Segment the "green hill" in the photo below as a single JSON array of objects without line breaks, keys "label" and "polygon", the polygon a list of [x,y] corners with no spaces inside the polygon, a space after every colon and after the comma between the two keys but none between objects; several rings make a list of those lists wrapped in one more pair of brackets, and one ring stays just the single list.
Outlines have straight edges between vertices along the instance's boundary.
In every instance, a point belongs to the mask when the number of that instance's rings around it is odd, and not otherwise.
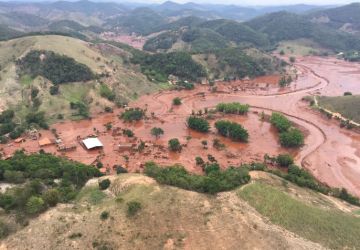
[{"label": "green hill", "polygon": [[[1,105],[0,109],[12,108],[20,120],[24,119],[29,112],[44,111],[46,119],[51,122],[58,121],[59,117],[66,119],[76,119],[83,118],[97,112],[103,112],[105,107],[111,107],[128,101],[137,96],[160,89],[159,85],[152,83],[133,65],[129,63],[130,55],[119,48],[106,44],[93,44],[70,37],[51,35],[45,36],[29,36],[2,42],[0,44],[0,76],[2,80],[0,84]],[[39,61],[39,56],[35,64],[31,63],[23,69],[15,64],[18,59],[24,60],[29,51],[40,51],[51,54],[56,53],[55,60],[45,65]],[[106,87],[112,93],[111,97],[105,96],[102,90]],[[76,107],[86,107],[86,109],[71,109],[70,103],[74,103]],[[98,81],[89,79],[89,75],[97,74]],[[84,73],[82,78],[75,72],[90,72],[89,68],[93,74]],[[61,84],[55,91],[54,83],[71,82]],[[32,90],[37,92],[36,97],[30,98]],[[75,81],[90,80],[80,85]],[[71,65],[70,69],[66,68]],[[77,67],[80,71],[75,70]]]},{"label": "green hill", "polygon": [[330,27],[343,30],[352,33],[356,33],[360,32],[360,3],[353,3],[351,4],[335,8],[328,9],[315,12],[310,14],[309,17],[312,18],[312,22],[321,23]]},{"label": "green hill", "polygon": [[358,49],[360,46],[360,39],[347,33],[335,30],[327,27],[312,23],[307,17],[285,12],[277,12],[254,19],[246,23],[250,27],[259,32],[265,33],[272,43],[276,43],[285,40],[294,40],[302,38],[310,39],[326,48],[337,50],[347,50]]}]

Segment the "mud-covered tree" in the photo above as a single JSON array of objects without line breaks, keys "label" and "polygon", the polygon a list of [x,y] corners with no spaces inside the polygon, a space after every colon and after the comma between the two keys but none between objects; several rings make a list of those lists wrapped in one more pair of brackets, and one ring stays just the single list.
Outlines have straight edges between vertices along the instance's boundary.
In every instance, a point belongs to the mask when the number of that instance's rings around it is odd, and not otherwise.
[{"label": "mud-covered tree", "polygon": [[190,128],[199,132],[206,133],[209,131],[210,127],[210,125],[208,121],[202,118],[201,118],[194,116],[190,116],[187,120],[187,126]]},{"label": "mud-covered tree", "polygon": [[287,147],[299,147],[303,145],[304,143],[304,136],[302,132],[298,129],[294,128],[292,128],[287,131],[280,134],[280,142],[282,146]]},{"label": "mud-covered tree", "polygon": [[151,135],[155,136],[155,137],[157,140],[160,136],[164,134],[164,132],[162,128],[157,127],[153,127],[150,132],[151,134]]},{"label": "mud-covered tree", "polygon": [[177,97],[175,98],[174,98],[172,102],[174,104],[172,105],[178,106],[182,104],[182,102],[181,98]]},{"label": "mud-covered tree", "polygon": [[276,127],[279,132],[284,132],[288,130],[291,126],[291,122],[287,119],[287,117],[279,113],[275,112],[273,112],[270,118],[270,123],[274,126]]},{"label": "mud-covered tree", "polygon": [[247,130],[241,126],[241,125],[234,122],[224,120],[220,120],[215,123],[215,126],[218,131],[220,135],[227,137],[235,141],[247,142],[249,136]]},{"label": "mud-covered tree", "polygon": [[279,154],[276,159],[277,164],[282,167],[288,167],[294,163],[294,160],[292,156],[288,154]]},{"label": "mud-covered tree", "polygon": [[174,152],[181,151],[182,149],[182,147],[179,140],[176,138],[172,138],[174,139],[170,139],[168,142],[169,149]]},{"label": "mud-covered tree", "polygon": [[120,116],[120,118],[124,120],[126,122],[130,122],[142,120],[145,115],[145,111],[139,108],[131,108],[123,112]]}]

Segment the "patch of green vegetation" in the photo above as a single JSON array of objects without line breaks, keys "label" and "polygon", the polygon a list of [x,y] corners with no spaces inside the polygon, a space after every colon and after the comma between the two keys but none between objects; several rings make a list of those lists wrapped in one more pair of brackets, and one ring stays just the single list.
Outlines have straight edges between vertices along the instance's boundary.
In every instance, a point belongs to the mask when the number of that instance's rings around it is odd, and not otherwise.
[{"label": "patch of green vegetation", "polygon": [[171,52],[173,53],[161,54],[155,54],[151,55],[145,54],[138,54],[134,55],[132,59],[132,63],[136,64],[140,64],[143,73],[148,76],[148,78],[161,82],[167,81],[169,75],[173,75],[185,80],[189,80],[194,81],[206,76],[206,73],[203,67],[192,59],[191,55],[185,52]]},{"label": "patch of green vegetation", "polygon": [[279,133],[279,138],[280,142],[283,147],[299,147],[303,145],[304,143],[304,136],[302,132],[298,129],[293,127],[291,123],[286,116],[280,113],[274,112],[273,112],[270,118],[270,123],[277,128],[277,129],[280,134]]},{"label": "patch of green vegetation", "polygon": [[29,75],[25,74],[21,76],[20,79],[20,83],[25,86],[30,86],[33,81],[33,78]]},{"label": "patch of green vegetation", "polygon": [[106,194],[100,190],[95,186],[96,187],[92,186],[90,187],[86,187],[81,190],[77,196],[76,199],[77,202],[84,201],[86,201],[93,205],[97,205],[101,203],[106,197]]},{"label": "patch of green vegetation", "polygon": [[220,103],[216,106],[216,110],[220,112],[222,112],[226,114],[238,114],[242,115],[247,113],[249,109],[249,105],[245,104],[237,103],[239,102],[235,102],[233,103]]},{"label": "patch of green vegetation", "polygon": [[209,122],[201,117],[191,116],[187,119],[187,126],[191,129],[195,130],[199,132],[205,133],[209,132],[210,126]]},{"label": "patch of green vegetation", "polygon": [[329,110],[333,112],[339,113],[343,116],[358,123],[360,123],[360,109],[353,107],[360,107],[360,95],[348,95],[346,96],[332,97],[328,97],[324,96],[318,97],[319,106],[320,106]]},{"label": "patch of green vegetation", "polygon": [[215,126],[219,133],[223,136],[228,137],[234,141],[247,142],[248,140],[249,135],[246,129],[241,125],[237,123],[229,121],[224,120],[220,120],[215,123]]},{"label": "patch of green vegetation", "polygon": [[114,101],[116,96],[114,92],[105,84],[101,84],[100,87],[100,95],[105,98],[106,98],[110,101]]},{"label": "patch of green vegetation", "polygon": [[59,84],[63,83],[72,82],[87,81],[95,78],[95,76],[91,70],[84,64],[78,63],[72,58],[63,55],[57,54],[51,51],[39,50],[32,50],[24,57],[18,60],[16,63],[19,69],[20,75],[28,75],[33,78],[37,76],[42,76],[50,80],[55,84]]},{"label": "patch of green vegetation", "polygon": [[67,203],[74,199],[79,191],[90,178],[97,177],[101,175],[98,169],[83,164],[57,157],[51,154],[42,153],[27,155],[22,151],[17,151],[11,159],[7,160],[0,160],[0,180],[9,183],[24,184],[6,190],[6,192],[0,194],[0,207],[10,213],[20,215],[25,217],[37,215],[44,211],[48,208],[54,206],[59,202]]},{"label": "patch of green vegetation", "polygon": [[245,187],[238,192],[239,196],[246,201],[264,216],[268,217],[270,221],[287,229],[305,238],[333,249],[356,248],[360,245],[360,240],[357,236],[360,232],[360,218],[336,211],[322,209],[314,206],[308,205],[300,201],[293,198],[279,190],[266,184],[256,182]]},{"label": "patch of green vegetation", "polygon": [[190,174],[181,166],[175,166],[164,168],[158,166],[152,162],[145,163],[145,174],[154,178],[157,182],[182,188],[188,190],[192,190],[197,192],[214,194],[219,192],[231,190],[242,185],[247,183],[250,179],[247,168],[238,168],[230,167],[222,172],[217,163],[210,163],[205,165],[206,176]]},{"label": "patch of green vegetation", "polygon": [[237,78],[252,77],[261,76],[274,71],[279,63],[276,58],[266,57],[256,58],[255,56],[251,56],[246,53],[243,48],[229,48],[220,50],[215,53],[218,61],[220,62],[219,68],[226,71],[228,77]]}]

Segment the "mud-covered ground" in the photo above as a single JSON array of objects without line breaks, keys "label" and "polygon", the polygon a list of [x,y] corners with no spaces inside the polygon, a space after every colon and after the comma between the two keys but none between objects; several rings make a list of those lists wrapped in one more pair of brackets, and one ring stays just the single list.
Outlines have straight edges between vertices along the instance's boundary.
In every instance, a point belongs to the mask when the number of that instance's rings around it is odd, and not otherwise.
[{"label": "mud-covered ground", "polygon": [[[148,119],[135,124],[125,124],[116,116],[123,111],[114,109],[114,113],[94,115],[94,119],[75,122],[66,122],[57,124],[53,126],[65,144],[77,143],[77,150],[63,154],[72,159],[89,164],[95,162],[97,158],[109,169],[116,164],[125,166],[131,171],[140,171],[144,162],[152,160],[158,163],[166,165],[180,163],[192,172],[200,173],[201,169],[195,165],[195,156],[206,158],[208,154],[213,155],[223,167],[254,161],[261,161],[266,153],[272,155],[288,152],[295,156],[297,163],[310,170],[319,180],[336,187],[344,187],[355,194],[360,195],[360,136],[352,131],[340,129],[337,123],[323,118],[306,103],[300,100],[305,96],[318,94],[325,95],[341,95],[346,91],[350,91],[355,94],[360,94],[360,65],[346,62],[331,58],[306,57],[298,58],[295,64],[298,74],[296,81],[292,83],[290,87],[280,90],[277,85],[278,76],[271,76],[259,78],[251,81],[217,82],[217,92],[211,93],[209,86],[199,85],[193,91],[166,91],[140,97],[137,101],[130,104],[131,107],[139,107],[147,109]],[[186,118],[194,111],[214,107],[217,103],[235,101],[252,105],[248,116],[229,116],[223,117],[217,114],[212,121],[222,118],[233,120],[242,124],[249,132],[250,137],[248,143],[234,143],[217,135],[214,129],[206,135],[190,131],[185,124]],[[305,145],[299,150],[290,152],[280,147],[277,134],[268,122],[261,121],[259,114],[263,111],[268,115],[273,111],[282,112],[306,133]],[[78,135],[83,138],[96,133],[105,146],[103,150],[88,151],[81,147],[77,140]],[[20,144],[12,143],[4,147],[3,151],[7,155],[11,155],[16,149],[23,148],[30,152],[39,151],[38,141],[27,140]],[[122,152],[117,149],[119,144],[131,142],[137,143],[141,140],[147,142],[147,146],[143,153],[132,152],[126,151]],[[167,141],[172,138],[178,138],[184,146],[181,153],[170,153],[167,147]],[[113,133],[116,128],[128,128],[134,131],[136,138],[133,142],[120,134]],[[158,140],[151,136],[150,131],[152,127],[161,127],[166,133]],[[227,146],[224,150],[218,150],[212,147],[212,141],[216,137]],[[183,104],[178,107],[172,107],[172,99],[181,96]],[[54,145],[43,147],[45,151],[60,154]],[[41,131],[42,137],[55,138],[50,131]],[[202,149],[201,140],[208,140],[208,149]],[[104,124],[111,122],[113,126],[112,130],[106,131]],[[150,113],[155,113],[153,118]]]}]

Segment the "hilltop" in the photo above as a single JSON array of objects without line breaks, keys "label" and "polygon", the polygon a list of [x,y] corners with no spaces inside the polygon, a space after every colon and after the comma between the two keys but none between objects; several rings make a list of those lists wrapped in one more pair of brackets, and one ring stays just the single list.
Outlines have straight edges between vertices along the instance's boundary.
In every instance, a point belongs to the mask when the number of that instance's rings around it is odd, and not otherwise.
[{"label": "hilltop", "polygon": [[[114,249],[123,248],[180,249],[184,248],[205,249],[231,248],[235,245],[245,249],[262,248],[291,249],[322,249],[326,247],[335,248],[346,246],[350,248],[356,247],[359,243],[356,236],[360,221],[355,208],[337,200],[300,188],[273,175],[260,172],[252,172],[253,182],[236,190],[215,195],[206,195],[158,184],[153,179],[137,174],[125,174],[109,177],[111,184],[109,190],[100,191],[96,179],[89,182],[78,195],[73,204],[61,205],[51,209],[36,219],[32,219],[27,227],[8,237],[1,245],[1,249],[18,249],[42,247],[46,249],[57,249],[70,248],[87,249],[92,247],[96,249]],[[270,199],[279,203],[274,206],[281,206],[285,210],[276,210],[269,214]],[[129,209],[129,204],[136,204],[137,209]],[[338,232],[342,234],[342,240],[338,238]],[[316,223],[311,220],[316,218]],[[349,222],[354,227],[349,227]]]},{"label": "hilltop", "polygon": [[[46,115],[51,121],[56,121],[60,113],[64,119],[76,119],[81,118],[76,110],[71,110],[70,103],[82,103],[86,105],[90,112],[102,112],[106,106],[113,107],[116,102],[121,103],[125,103],[130,100],[135,96],[158,90],[160,87],[148,81],[144,75],[137,69],[131,65],[126,63],[129,59],[129,54],[123,50],[111,45],[101,44],[94,44],[82,41],[74,38],[54,35],[48,35],[44,36],[31,36],[5,41],[0,43],[1,67],[1,71],[0,75],[3,80],[0,86],[0,92],[2,96],[0,107],[3,110],[10,107],[14,109],[21,120],[27,113],[31,112],[32,100],[27,99],[24,94],[36,88],[38,93],[37,96],[41,103],[37,111],[45,111]],[[49,89],[57,84],[39,75],[19,74],[19,66],[16,66],[15,61],[22,58],[30,52],[35,50],[51,51],[59,55],[65,56],[76,63],[83,65],[97,75],[96,79],[81,83],[73,82],[58,85],[58,94],[51,94]],[[110,102],[105,92],[114,89]]]}]

